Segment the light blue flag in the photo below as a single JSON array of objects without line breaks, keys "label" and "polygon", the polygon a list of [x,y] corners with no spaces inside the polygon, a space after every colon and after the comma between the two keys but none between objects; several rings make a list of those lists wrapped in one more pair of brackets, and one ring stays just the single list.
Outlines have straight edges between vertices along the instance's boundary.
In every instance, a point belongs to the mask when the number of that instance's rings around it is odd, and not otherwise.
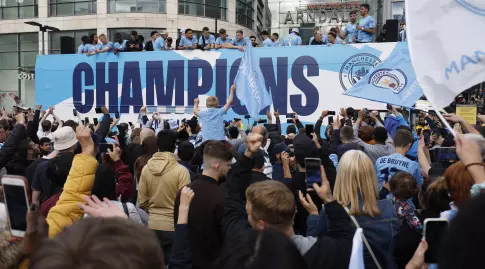
[{"label": "light blue flag", "polygon": [[384,61],[366,74],[363,78],[350,89],[342,94],[355,97],[390,104],[411,108],[416,102],[424,94],[416,79],[416,75],[412,66],[407,43],[397,43],[397,44],[390,56]]},{"label": "light blue flag", "polygon": [[236,86],[236,94],[239,99],[246,107],[250,116],[255,119],[258,118],[260,111],[272,103],[270,96],[266,88],[265,82],[260,68],[258,59],[252,52],[252,47],[250,43],[246,47],[234,82]]}]

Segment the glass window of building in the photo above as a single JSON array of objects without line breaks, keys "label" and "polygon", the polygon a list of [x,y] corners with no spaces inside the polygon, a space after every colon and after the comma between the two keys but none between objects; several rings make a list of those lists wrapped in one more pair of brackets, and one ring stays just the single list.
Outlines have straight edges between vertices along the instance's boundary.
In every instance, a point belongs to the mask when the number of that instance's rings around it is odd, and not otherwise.
[{"label": "glass window of building", "polygon": [[61,54],[61,37],[64,36],[68,36],[74,38],[74,51],[77,52],[77,48],[81,43],[81,39],[84,35],[88,36],[92,33],[94,33],[97,31],[93,29],[91,30],[67,31],[53,32],[49,32],[49,54]]},{"label": "glass window of building", "polygon": [[405,19],[405,2],[403,1],[396,1],[392,2],[392,13],[393,19],[400,20],[398,21],[403,22]]},{"label": "glass window of building", "polygon": [[179,0],[179,14],[215,18],[222,20],[227,20],[226,18],[227,4],[227,0]]},{"label": "glass window of building", "polygon": [[97,11],[97,0],[49,0],[49,16],[67,16],[78,15],[95,14]]},{"label": "glass window of building", "polygon": [[39,53],[39,33],[33,33],[11,34],[0,35],[0,93],[14,93],[20,96],[26,105],[31,106],[35,105],[35,83],[33,73],[34,75],[36,57]]},{"label": "glass window of building", "polygon": [[153,13],[166,13],[166,0],[108,0],[108,13],[125,13],[132,12]]},{"label": "glass window of building", "polygon": [[37,0],[25,0],[21,1],[17,0],[0,0],[0,19],[6,20],[13,19],[32,18],[38,16],[38,5]]},{"label": "glass window of building", "polygon": [[251,0],[237,0],[236,5],[236,23],[240,25],[244,26],[248,28],[253,29],[254,19],[253,13],[254,15],[253,1]]}]

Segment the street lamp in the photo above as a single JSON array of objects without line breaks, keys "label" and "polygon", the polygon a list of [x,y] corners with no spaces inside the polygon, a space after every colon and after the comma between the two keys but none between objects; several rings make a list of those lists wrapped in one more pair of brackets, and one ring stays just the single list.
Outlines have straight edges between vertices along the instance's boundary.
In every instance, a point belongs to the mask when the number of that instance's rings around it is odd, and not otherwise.
[{"label": "street lamp", "polygon": [[24,23],[33,26],[39,27],[39,31],[43,32],[42,33],[42,55],[45,55],[45,41],[44,43],[45,37],[45,33],[49,30],[54,32],[58,32],[60,31],[58,28],[47,25],[43,25],[37,22],[33,21],[28,21]]}]

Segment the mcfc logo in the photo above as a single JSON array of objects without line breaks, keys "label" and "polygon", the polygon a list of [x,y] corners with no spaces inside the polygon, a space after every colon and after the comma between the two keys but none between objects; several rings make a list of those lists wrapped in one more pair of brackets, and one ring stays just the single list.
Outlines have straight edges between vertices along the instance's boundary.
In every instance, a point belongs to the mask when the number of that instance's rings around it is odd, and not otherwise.
[{"label": "mcfc logo", "polygon": [[455,0],[457,3],[463,7],[471,12],[481,16],[485,16],[485,1],[481,0]]},{"label": "mcfc logo", "polygon": [[402,70],[398,69],[381,69],[373,72],[370,77],[368,83],[373,85],[376,87],[392,91],[393,93],[398,94],[407,86],[407,78],[405,74]]},{"label": "mcfc logo", "polygon": [[344,90],[345,91],[349,89],[372,70],[376,66],[381,63],[381,60],[373,54],[365,53],[357,54],[351,57],[345,61],[341,68],[339,75],[341,85]]}]

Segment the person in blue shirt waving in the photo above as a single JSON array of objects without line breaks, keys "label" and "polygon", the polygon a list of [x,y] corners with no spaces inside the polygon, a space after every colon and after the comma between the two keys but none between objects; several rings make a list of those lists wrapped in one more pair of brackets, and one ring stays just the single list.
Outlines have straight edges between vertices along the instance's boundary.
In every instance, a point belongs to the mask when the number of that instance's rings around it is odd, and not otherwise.
[{"label": "person in blue shirt waving", "polygon": [[79,54],[83,54],[84,52],[85,45],[89,43],[89,37],[87,36],[83,36],[81,39],[82,43],[78,48],[77,53]]},{"label": "person in blue shirt waving", "polygon": [[389,182],[390,178],[396,173],[401,171],[406,172],[410,174],[415,178],[418,185],[422,185],[423,179],[420,167],[418,163],[407,158],[406,155],[415,141],[413,134],[408,130],[404,129],[400,129],[395,133],[394,140],[394,144],[396,151],[396,153],[378,158],[375,164],[379,189],[381,189],[384,184]]},{"label": "person in blue shirt waving", "polygon": [[197,49],[198,41],[197,43],[197,38],[194,36],[193,35],[192,29],[189,28],[185,30],[185,36],[182,37],[180,41],[178,49],[183,50],[190,50]]},{"label": "person in blue shirt waving", "polygon": [[273,42],[271,40],[269,36],[269,32],[265,30],[261,32],[261,34],[263,38],[263,47],[271,47],[273,46]]},{"label": "person in blue shirt waving", "polygon": [[200,38],[198,43],[202,50],[206,50],[210,49],[215,48],[215,37],[209,33],[209,29],[208,27],[204,27],[202,30],[202,34]]},{"label": "person in blue shirt waving", "polygon": [[362,18],[356,28],[357,28],[358,32],[357,42],[360,43],[367,43],[372,42],[374,34],[376,33],[376,23],[375,19],[371,16],[369,14],[370,6],[367,4],[362,4],[360,7],[360,14]]},{"label": "person in blue shirt waving", "polygon": [[290,34],[285,37],[284,39],[283,46],[298,46],[302,45],[302,40],[300,36],[299,37],[299,32],[298,28],[293,28]]},{"label": "person in blue shirt waving", "polygon": [[107,37],[105,34],[101,34],[98,39],[102,42],[101,43],[96,45],[96,52],[99,53],[111,52],[113,49],[113,43],[108,41]]},{"label": "person in blue shirt waving", "polygon": [[215,48],[227,48],[228,44],[230,44],[232,41],[228,35],[227,36],[226,30],[221,28],[219,31],[219,36],[216,40],[215,43]]},{"label": "person in blue shirt waving", "polygon": [[350,15],[350,22],[349,22],[341,33],[341,38],[346,39],[344,38],[348,37],[348,39],[347,43],[349,44],[356,43],[357,41],[357,25],[356,21],[357,15],[357,11],[352,11],[348,14]]},{"label": "person in blue shirt waving", "polygon": [[237,30],[236,35],[236,36],[228,46],[228,48],[232,48],[237,49],[243,52],[247,44],[250,43],[248,39],[243,37],[243,31],[241,30]]}]

